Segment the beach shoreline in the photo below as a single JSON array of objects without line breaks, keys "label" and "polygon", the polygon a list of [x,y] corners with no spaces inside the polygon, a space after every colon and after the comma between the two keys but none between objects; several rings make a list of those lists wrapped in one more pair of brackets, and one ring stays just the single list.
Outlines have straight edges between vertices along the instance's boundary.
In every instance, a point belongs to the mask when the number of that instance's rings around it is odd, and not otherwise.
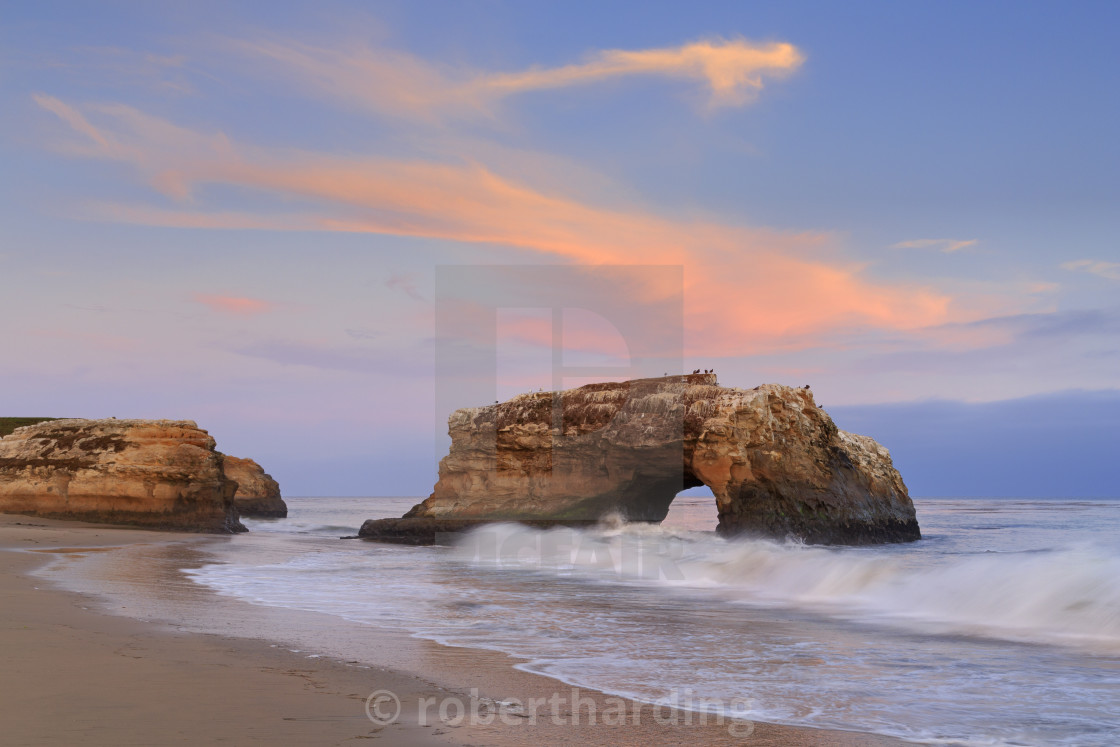
[{"label": "beach shoreline", "polygon": [[[167,571],[215,539],[199,535],[121,528],[3,514],[0,519],[0,591],[6,600],[0,662],[6,674],[1,691],[5,743],[30,745],[53,744],[79,738],[86,744],[172,744],[223,741],[228,743],[339,744],[360,738],[395,744],[669,744],[834,745],[899,745],[900,740],[868,734],[749,722],[724,722],[689,711],[673,711],[585,688],[575,688],[548,677],[514,668],[518,661],[493,651],[445,646],[369,625],[368,656],[348,661],[342,650],[331,650],[332,627],[343,623],[333,616],[255,605],[225,598],[186,579],[167,578]],[[49,561],[103,554],[107,558],[136,547],[166,560],[163,568],[134,568],[136,575],[157,574],[148,593],[164,606],[154,622],[143,611],[106,608],[113,595],[60,589],[40,572]],[[169,625],[181,614],[184,595],[195,609],[223,605],[229,634],[191,624]],[[525,705],[541,700],[531,713]],[[302,631],[295,639],[283,631]],[[387,693],[370,703],[372,693]]]}]

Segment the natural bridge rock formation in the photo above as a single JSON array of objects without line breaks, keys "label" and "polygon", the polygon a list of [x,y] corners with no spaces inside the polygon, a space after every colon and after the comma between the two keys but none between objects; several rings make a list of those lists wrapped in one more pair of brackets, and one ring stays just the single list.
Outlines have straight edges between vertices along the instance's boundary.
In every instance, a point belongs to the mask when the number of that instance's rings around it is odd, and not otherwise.
[{"label": "natural bridge rock formation", "polygon": [[241,516],[259,518],[283,518],[287,516],[287,507],[282,498],[279,484],[255,461],[224,455],[224,474],[238,484],[234,499],[238,512]]},{"label": "natural bridge rock formation", "polygon": [[145,420],[94,420],[66,419],[43,422],[17,429],[0,440],[0,512],[195,531],[220,532],[243,531],[233,499],[237,484],[223,473],[223,455],[215,450],[215,440],[191,421]]},{"label": "natural bridge rock formation", "polygon": [[450,417],[451,452],[440,462],[439,479],[431,496],[399,519],[370,520],[361,527],[360,536],[370,539],[414,543],[434,542],[438,533],[459,531],[482,522],[519,521],[539,526],[591,523],[616,510],[632,521],[661,522],[679,490],[707,484],[716,497],[720,532],[729,535],[745,532],[780,538],[794,536],[811,543],[863,544],[920,539],[914,507],[887,450],[870,438],[842,432],[814,401],[810,390],[770,384],[748,390],[720,387],[712,373],[589,385],[560,393],[522,394],[502,404],[457,410]]}]

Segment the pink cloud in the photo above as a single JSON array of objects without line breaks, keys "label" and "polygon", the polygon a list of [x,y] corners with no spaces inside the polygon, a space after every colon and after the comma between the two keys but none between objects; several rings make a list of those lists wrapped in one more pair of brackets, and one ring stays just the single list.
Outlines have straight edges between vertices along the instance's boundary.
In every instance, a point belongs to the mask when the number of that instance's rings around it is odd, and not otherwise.
[{"label": "pink cloud", "polygon": [[276,308],[275,304],[263,300],[241,297],[196,293],[193,297],[194,301],[204,305],[213,311],[228,314],[248,316],[271,312]]},{"label": "pink cloud", "polygon": [[1120,280],[1120,263],[1085,259],[1062,263],[1060,268],[1070,271],[1090,273],[1109,280]]},{"label": "pink cloud", "polygon": [[278,64],[317,93],[325,93],[340,101],[391,115],[435,121],[448,114],[493,118],[493,105],[500,100],[520,93],[593,84],[605,80],[641,75],[687,80],[706,88],[709,109],[748,104],[762,90],[766,79],[776,80],[798,69],[804,60],[803,53],[790,43],[756,44],[741,38],[729,39],[714,38],[672,47],[635,50],[602,50],[589,54],[584,61],[555,67],[534,67],[513,72],[492,72],[434,65],[404,52],[366,47],[324,48],[287,40],[233,41],[233,47]]},{"label": "pink cloud", "polygon": [[974,246],[978,243],[977,239],[962,240],[958,239],[912,239],[893,244],[888,248],[897,249],[932,249],[946,253],[953,253]]},{"label": "pink cloud", "polygon": [[[39,102],[86,138],[83,154],[131,163],[153,188],[174,198],[187,199],[206,184],[233,186],[269,196],[285,206],[296,200],[306,205],[303,216],[290,213],[250,214],[200,209],[187,210],[122,206],[99,206],[104,219],[169,226],[343,231],[413,236],[516,247],[547,259],[595,265],[663,264],[684,266],[687,352],[706,356],[738,355],[803,346],[830,339],[838,329],[913,330],[965,319],[948,294],[914,283],[878,281],[867,277],[862,268],[836,258],[828,234],[787,232],[702,220],[685,220],[635,207],[605,207],[532,186],[525,176],[515,181],[480,164],[381,158],[359,158],[273,150],[236,144],[222,134],[201,135],[125,107],[96,107],[106,124],[98,126],[68,104],[47,96]],[[249,314],[270,310],[265,301],[208,302],[219,312]],[[636,304],[664,293],[665,289],[628,288]]]}]

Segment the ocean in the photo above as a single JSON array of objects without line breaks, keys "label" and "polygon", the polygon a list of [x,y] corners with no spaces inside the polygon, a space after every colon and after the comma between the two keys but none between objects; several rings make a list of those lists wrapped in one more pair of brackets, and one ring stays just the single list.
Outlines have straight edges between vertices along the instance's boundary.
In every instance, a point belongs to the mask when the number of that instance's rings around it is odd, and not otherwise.
[{"label": "ocean", "polygon": [[179,571],[194,584],[258,605],[323,613],[354,627],[381,626],[447,645],[506,652],[524,670],[643,701],[713,711],[735,703],[736,715],[776,723],[871,732],[929,744],[992,745],[1117,745],[1120,737],[1120,500],[916,499],[924,539],[916,543],[862,548],[833,548],[755,539],[724,539],[716,536],[712,497],[679,496],[662,526],[628,524],[615,517],[592,529],[535,530],[506,523],[467,532],[454,546],[410,547],[337,539],[354,533],[364,519],[401,515],[417,498],[291,498],[287,520],[245,520],[251,534],[203,546],[204,558]]}]

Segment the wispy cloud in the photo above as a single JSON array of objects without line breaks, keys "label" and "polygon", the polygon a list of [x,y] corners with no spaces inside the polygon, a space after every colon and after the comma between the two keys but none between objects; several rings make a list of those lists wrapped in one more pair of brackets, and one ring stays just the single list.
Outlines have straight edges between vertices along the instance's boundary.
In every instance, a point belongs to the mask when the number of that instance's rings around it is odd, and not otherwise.
[{"label": "wispy cloud", "polygon": [[952,239],[913,239],[899,242],[890,246],[893,249],[931,249],[947,253],[953,253],[973,246],[979,243],[977,239],[964,240]]},{"label": "wispy cloud", "polygon": [[906,343],[880,348],[880,352],[860,357],[847,364],[835,363],[831,373],[853,376],[853,385],[860,379],[881,377],[884,390],[903,378],[922,382],[927,392],[941,396],[957,396],[966,387],[973,397],[996,399],[1052,389],[1055,381],[1076,382],[1076,386],[1095,388],[1116,386],[1115,364],[1107,355],[1116,349],[1116,340],[1120,330],[1120,308],[1061,311],[1045,314],[1021,314],[983,320],[942,330],[951,340],[977,332],[987,341],[983,344],[957,349],[938,347],[910,348]]},{"label": "wispy cloud", "polygon": [[1089,273],[1110,280],[1120,280],[1120,263],[1085,259],[1081,259],[1064,263],[1060,265],[1062,269],[1072,271]]},{"label": "wispy cloud", "polygon": [[830,242],[827,235],[785,232],[705,221],[678,220],[639,209],[609,209],[536,189],[526,182],[505,178],[480,164],[351,157],[274,150],[238,145],[223,135],[196,133],[124,106],[98,106],[88,110],[100,118],[97,125],[73,106],[46,95],[35,99],[84,138],[68,146],[69,153],[129,162],[155,190],[182,203],[197,202],[202,185],[229,185],[274,198],[278,207],[273,213],[250,214],[143,206],[108,206],[104,218],[165,226],[255,228],[362,232],[426,237],[510,246],[588,264],[669,264],[687,266],[685,293],[693,342],[710,353],[714,348],[732,354],[786,343],[789,337],[853,326],[904,329],[948,322],[950,297],[927,288],[906,284],[887,284],[866,279],[859,267],[823,258]]},{"label": "wispy cloud", "polygon": [[416,377],[431,369],[432,350],[422,344],[401,348],[385,349],[368,347],[331,345],[320,341],[284,339],[264,339],[244,343],[218,346],[223,350],[240,355],[264,359],[287,366],[298,366],[368,375],[381,375],[405,377]]},{"label": "wispy cloud", "polygon": [[325,48],[287,40],[236,41],[231,44],[245,52],[277,62],[303,79],[309,87],[355,105],[396,116],[429,119],[445,115],[493,116],[492,106],[502,99],[526,92],[571,87],[637,75],[650,75],[691,81],[703,87],[708,109],[741,106],[752,101],[763,88],[767,79],[777,79],[794,71],[804,62],[804,56],[793,44],[777,42],[759,45],[742,39],[715,39],[697,41],[677,47],[637,50],[606,50],[593,53],[582,62],[556,67],[535,67],[515,72],[498,73],[435,65],[403,52],[362,46],[347,49]]},{"label": "wispy cloud", "polygon": [[417,291],[415,278],[409,274],[396,274],[389,278],[385,283],[385,287],[391,289],[398,289],[402,291],[411,298],[418,301],[425,301],[424,297]]},{"label": "wispy cloud", "polygon": [[796,70],[805,59],[796,47],[787,43],[753,44],[743,39],[725,40],[718,39],[687,44],[680,47],[632,51],[610,50],[597,53],[587,62],[556,68],[535,68],[517,73],[484,75],[472,82],[467,88],[487,94],[500,95],[590,83],[614,77],[648,74],[687,79],[699,82],[707,86],[710,107],[740,106],[751,101],[756,93],[763,88],[764,76],[776,77]]},{"label": "wispy cloud", "polygon": [[32,329],[25,333],[32,337],[59,340],[64,340],[68,343],[80,343],[94,350],[118,352],[131,352],[140,349],[142,345],[142,340],[127,336],[78,331],[67,329]]},{"label": "wispy cloud", "polygon": [[185,54],[155,52],[118,46],[105,46],[91,45],[69,46],[64,43],[56,43],[36,52],[24,47],[21,53],[16,51],[17,45],[5,50],[5,68],[26,68],[37,72],[46,71],[64,76],[69,84],[77,88],[88,89],[111,87],[164,97],[177,97],[196,93],[196,82],[200,79],[213,78],[199,67]]},{"label": "wispy cloud", "polygon": [[348,328],[344,330],[347,335],[353,339],[366,340],[376,340],[384,337],[384,333],[380,331],[366,328]]},{"label": "wispy cloud", "polygon": [[216,312],[236,315],[249,316],[261,314],[272,311],[277,307],[273,303],[257,299],[243,297],[197,293],[193,297],[194,301],[206,306]]},{"label": "wispy cloud", "polygon": [[256,213],[208,209],[204,211],[136,204],[111,203],[92,201],[76,210],[76,217],[88,220],[161,227],[230,230],[315,231],[324,230],[321,218],[308,214]]},{"label": "wispy cloud", "polygon": [[117,47],[85,47],[74,50],[79,57],[77,62],[70,64],[71,68],[84,73],[110,76],[117,81],[125,81],[167,92],[178,94],[191,94],[195,90],[186,73],[188,58],[181,54],[160,54]]}]

